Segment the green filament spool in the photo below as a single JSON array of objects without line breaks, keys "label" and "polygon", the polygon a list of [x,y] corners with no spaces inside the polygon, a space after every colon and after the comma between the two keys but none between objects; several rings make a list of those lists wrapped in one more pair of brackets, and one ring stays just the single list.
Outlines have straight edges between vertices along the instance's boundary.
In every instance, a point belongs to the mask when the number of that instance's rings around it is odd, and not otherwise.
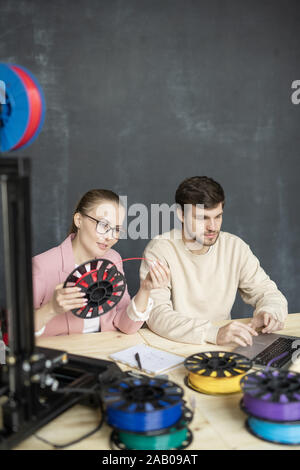
[{"label": "green filament spool", "polygon": [[152,436],[123,432],[118,432],[114,431],[112,434],[112,440],[120,449],[137,450],[160,450],[181,449],[187,447],[191,441],[191,433],[188,428],[181,428],[167,434]]}]

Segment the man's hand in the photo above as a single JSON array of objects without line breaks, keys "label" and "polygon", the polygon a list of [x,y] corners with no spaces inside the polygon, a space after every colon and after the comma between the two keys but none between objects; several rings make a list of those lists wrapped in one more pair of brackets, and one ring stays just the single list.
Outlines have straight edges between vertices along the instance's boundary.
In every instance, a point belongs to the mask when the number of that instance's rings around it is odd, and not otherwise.
[{"label": "man's hand", "polygon": [[284,328],[284,323],[277,320],[270,314],[264,311],[262,311],[255,315],[249,324],[254,330],[256,330],[262,327],[262,333],[272,333],[272,332],[280,330]]},{"label": "man's hand", "polygon": [[216,343],[219,345],[225,345],[232,342],[236,343],[241,346],[252,346],[252,336],[256,336],[259,334],[248,324],[246,324],[235,321],[231,321],[228,325],[220,328],[217,335],[217,339]]}]

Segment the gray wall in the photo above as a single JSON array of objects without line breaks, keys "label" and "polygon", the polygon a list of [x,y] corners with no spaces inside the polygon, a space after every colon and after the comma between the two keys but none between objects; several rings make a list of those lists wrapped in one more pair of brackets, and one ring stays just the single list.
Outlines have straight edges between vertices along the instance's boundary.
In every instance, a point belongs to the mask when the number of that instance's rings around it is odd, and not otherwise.
[{"label": "gray wall", "polygon": [[[300,248],[299,197],[299,133],[300,107],[291,102],[291,83],[300,77],[300,5],[298,1],[152,0],[65,0],[0,0],[0,56],[2,62],[21,64],[29,68],[41,82],[47,100],[47,114],[43,132],[30,148],[17,153],[32,156],[32,222],[34,255],[63,241],[69,226],[71,213],[78,198],[86,191],[94,187],[109,188],[128,197],[128,203],[173,203],[176,188],[184,177],[196,175],[211,176],[223,185],[227,198],[222,229],[242,237],[251,247],[265,269],[288,298],[290,312],[300,312],[298,293]],[[124,257],[141,256],[147,240],[125,240],[115,246]],[[132,262],[125,265],[131,294],[137,289],[139,262]],[[252,309],[242,303],[238,295],[232,316],[249,316]]]}]

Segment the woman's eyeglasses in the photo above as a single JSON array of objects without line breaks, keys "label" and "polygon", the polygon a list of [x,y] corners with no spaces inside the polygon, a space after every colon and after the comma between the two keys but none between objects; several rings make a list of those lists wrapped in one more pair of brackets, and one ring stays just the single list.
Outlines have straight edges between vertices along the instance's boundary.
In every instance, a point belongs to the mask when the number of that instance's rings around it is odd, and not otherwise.
[{"label": "woman's eyeglasses", "polygon": [[104,219],[100,220],[98,220],[93,217],[86,214],[81,214],[84,216],[96,222],[96,232],[102,235],[106,234],[112,231],[112,237],[116,239],[120,239],[121,235],[125,234],[125,230],[122,228],[118,226],[114,227],[111,227],[109,223]]}]

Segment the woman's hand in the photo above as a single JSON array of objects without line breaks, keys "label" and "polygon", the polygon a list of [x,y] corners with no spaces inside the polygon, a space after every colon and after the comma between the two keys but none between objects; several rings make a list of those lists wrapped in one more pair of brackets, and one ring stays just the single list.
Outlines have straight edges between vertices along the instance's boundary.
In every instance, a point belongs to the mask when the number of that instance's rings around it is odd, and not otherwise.
[{"label": "woman's hand", "polygon": [[63,284],[58,284],[55,289],[51,300],[38,309],[35,309],[34,313],[35,331],[38,332],[51,320],[57,315],[76,308],[81,308],[87,305],[87,299],[83,297],[86,295],[81,290],[79,287],[73,287],[63,288]]},{"label": "woman's hand", "polygon": [[156,260],[150,264],[150,269],[145,279],[141,283],[141,288],[149,291],[155,289],[166,287],[169,283],[170,279],[170,271],[168,267],[164,263],[159,260]]},{"label": "woman's hand", "polygon": [[50,300],[51,305],[51,309],[54,313],[58,314],[63,313],[70,310],[75,309],[81,308],[87,305],[87,299],[83,298],[86,294],[78,287],[71,287],[63,288],[63,284],[58,284],[55,289],[51,301]]},{"label": "woman's hand", "polygon": [[146,310],[151,290],[165,287],[168,285],[170,278],[170,272],[168,268],[165,264],[157,260],[152,263],[149,263],[150,269],[145,279],[140,281],[140,288],[134,299],[136,307],[139,312],[143,312]]}]

